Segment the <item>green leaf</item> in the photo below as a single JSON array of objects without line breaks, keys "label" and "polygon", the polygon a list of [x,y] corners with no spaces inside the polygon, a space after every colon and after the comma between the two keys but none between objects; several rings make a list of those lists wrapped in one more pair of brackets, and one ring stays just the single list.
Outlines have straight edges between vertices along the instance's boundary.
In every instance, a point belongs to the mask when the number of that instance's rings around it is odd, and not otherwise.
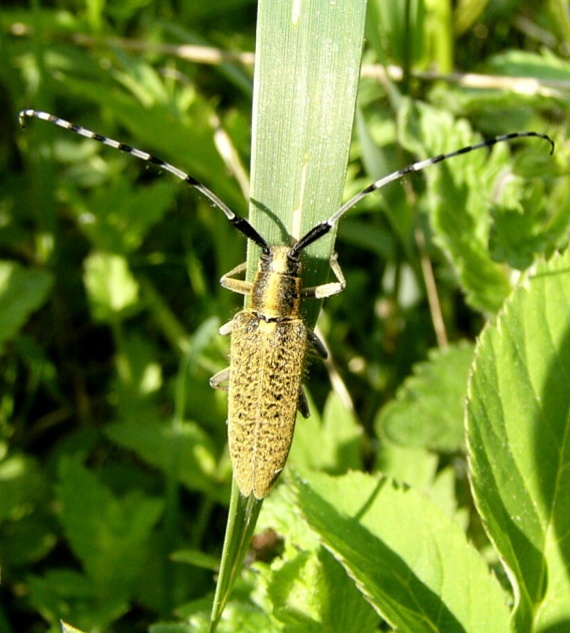
[{"label": "green leaf", "polygon": [[72,619],[82,630],[91,631],[97,627],[105,628],[124,612],[127,606],[122,594],[116,592],[109,596],[102,597],[98,592],[99,588],[89,579],[79,573],[65,569],[55,569],[51,568],[43,577],[31,576],[28,582],[31,603],[52,626],[54,631],[58,629],[62,618]]},{"label": "green leaf", "polygon": [[122,419],[136,421],[140,424],[142,420],[148,419],[155,420],[159,414],[153,404],[163,384],[162,369],[157,359],[157,353],[148,338],[143,338],[138,332],[131,334],[127,333],[118,339],[117,362],[118,375],[115,384],[115,390],[117,401],[117,408]]},{"label": "green leaf", "polygon": [[[531,266],[538,256],[545,253],[550,255],[557,240],[556,231],[557,222],[553,221],[552,204],[542,186],[534,185],[530,190],[520,178],[511,178],[502,188],[501,200],[494,203],[492,209],[493,222],[489,238],[489,248],[494,261],[505,262],[511,267],[520,270],[524,270]],[[513,189],[517,191],[509,199],[508,192]]]},{"label": "green leaf", "polygon": [[[295,436],[288,461],[293,466],[318,470],[323,470],[332,474],[339,474],[351,469],[359,469],[363,467],[361,446],[363,441],[362,427],[352,412],[348,410],[336,393],[332,392],[326,401],[322,419],[319,416],[315,406],[311,406],[311,418],[303,419],[300,415],[296,425]],[[314,450],[317,445],[320,450]]]},{"label": "green leaf", "polygon": [[291,494],[290,478],[296,469],[288,468],[281,483],[277,485],[270,495],[266,499],[257,526],[257,534],[271,530],[284,537],[283,545],[284,549],[281,559],[285,561],[295,558],[300,551],[317,551],[320,546],[317,536],[307,528],[306,522],[300,513],[296,512],[296,506]]},{"label": "green leaf", "polygon": [[45,498],[48,491],[45,481],[45,476],[34,459],[23,455],[13,455],[0,463],[0,523],[7,520],[19,519],[41,500]]},{"label": "green leaf", "polygon": [[123,423],[109,425],[104,432],[115,443],[134,452],[149,465],[160,469],[166,474],[170,475],[175,452],[178,471],[174,476],[190,490],[202,490],[220,501],[224,498],[227,489],[216,484],[216,474],[217,462],[213,446],[206,433],[195,424],[181,422],[176,428],[146,419],[145,424]]},{"label": "green leaf", "polygon": [[60,482],[58,486],[58,497],[61,504],[61,522],[72,549],[82,562],[89,577],[95,584],[101,597],[116,598],[120,595],[126,600],[130,586],[142,572],[146,556],[145,546],[162,512],[163,502],[134,491],[119,499],[100,484],[96,477],[78,462],[71,459],[63,459],[60,468]]},{"label": "green leaf", "polygon": [[539,264],[531,277],[523,281],[506,304],[497,321],[486,328],[479,342],[469,388],[468,413],[468,438],[473,488],[478,508],[486,524],[488,533],[506,567],[517,599],[513,629],[519,631],[567,631],[570,621],[570,581],[567,571],[570,558],[570,544],[567,537],[570,512],[570,388],[570,255],[566,253]]},{"label": "green leaf", "polygon": [[546,51],[542,54],[538,54],[529,51],[515,50],[511,50],[501,54],[493,56],[488,62],[491,72],[501,75],[515,77],[535,77],[541,80],[547,80],[570,81],[570,65],[567,60],[558,58]]},{"label": "green leaf", "polygon": [[287,633],[320,633],[324,631],[341,631],[345,633],[372,633],[377,630],[378,617],[357,589],[340,564],[325,550],[321,549],[317,552],[301,552],[297,557],[281,566],[272,576],[267,590],[273,604],[273,613],[276,619],[283,623]]},{"label": "green leaf", "polygon": [[42,560],[54,547],[57,540],[52,520],[48,513],[52,494],[51,486],[47,474],[32,457],[13,452],[0,463],[0,535],[3,576],[10,578],[15,568],[22,568]]},{"label": "green leaf", "polygon": [[113,322],[120,318],[130,316],[139,306],[138,296],[139,290],[137,282],[129,270],[127,261],[124,257],[105,253],[94,253],[85,260],[85,284],[93,309],[94,317],[100,320]]},{"label": "green leaf", "polygon": [[125,179],[120,179],[110,185],[99,187],[88,200],[88,209],[83,208],[81,198],[77,198],[78,218],[85,233],[90,239],[96,250],[118,254],[128,254],[138,249],[151,228],[162,218],[167,210],[172,206],[176,190],[172,182],[160,181],[147,186],[134,185]]},{"label": "green leaf", "polygon": [[[308,0],[302,3],[290,1],[276,3],[265,0],[259,3],[258,13],[254,91],[250,218],[255,227],[272,244],[288,244],[334,213],[340,206],[343,190],[353,123],[364,30],[365,2],[357,0],[347,3],[332,3],[325,0]],[[325,282],[329,274],[328,262],[333,248],[333,236],[326,236],[307,249],[303,285],[312,286]],[[310,324],[314,324],[318,313],[318,301],[305,302]],[[250,273],[257,267],[258,248],[248,248],[248,269]]]},{"label": "green leaf", "polygon": [[[435,240],[452,262],[469,303],[483,312],[496,313],[512,289],[508,269],[491,258],[489,244],[492,220],[489,206],[500,175],[503,180],[512,170],[512,162],[506,144],[497,145],[490,153],[480,150],[456,157],[426,170],[425,177],[429,185],[427,197]],[[422,159],[468,146],[481,140],[472,133],[466,121],[456,121],[448,114],[421,103],[411,104],[406,102],[407,106],[400,111],[399,118],[402,145],[418,154]],[[539,144],[538,148],[533,146],[533,151],[547,151],[546,145]]]},{"label": "green leaf", "polygon": [[508,625],[508,612],[504,593],[496,579],[491,575],[482,557],[472,548],[460,527],[434,503],[418,492],[398,486],[386,479],[360,473],[351,473],[337,478],[313,473],[302,479],[296,476],[295,487],[298,504],[312,529],[318,532],[323,543],[343,565],[367,599],[391,626],[404,633],[432,633],[439,630],[448,633],[505,633]]},{"label": "green leaf", "polygon": [[199,550],[188,550],[184,549],[173,552],[170,556],[171,560],[182,563],[215,571],[219,568],[219,564],[218,558],[205,553]]},{"label": "green leaf", "polygon": [[234,584],[241,570],[241,566],[249,548],[259,514],[263,504],[263,500],[258,500],[252,495],[246,498],[239,491],[234,481],[232,487],[230,504],[218,579],[209,624],[208,633],[216,631]]},{"label": "green leaf", "polygon": [[376,421],[377,433],[395,443],[407,447],[419,447],[442,452],[455,452],[464,448],[464,408],[469,370],[473,357],[473,347],[465,343],[455,348],[449,347],[441,350],[435,349],[430,352],[428,362],[420,363],[414,367],[414,375],[406,379],[398,391],[395,400],[389,402],[382,410]]},{"label": "green leaf", "polygon": [[422,490],[430,487],[436,475],[439,462],[439,456],[433,452],[423,449],[404,447],[398,444],[394,444],[388,440],[384,440],[379,447],[376,458],[375,470],[401,483],[405,483],[418,490]]},{"label": "green leaf", "polygon": [[39,308],[46,300],[53,284],[53,278],[49,273],[36,269],[27,269],[13,262],[0,261],[0,352],[4,343],[14,337],[33,312]]},{"label": "green leaf", "polygon": [[368,10],[370,16],[367,22],[367,38],[373,42],[375,50],[379,58],[385,64],[392,63],[404,66],[423,61],[425,46],[424,34],[425,4],[422,0],[412,0],[408,2],[393,2],[389,0],[370,0]]},{"label": "green leaf", "polygon": [[[275,619],[269,614],[250,602],[232,600],[228,602],[223,617],[215,629],[221,633],[267,633],[281,633],[282,628],[276,624]],[[196,607],[194,603],[190,603],[190,608],[194,612],[188,613],[186,606],[177,610],[180,616],[191,624],[187,630],[172,628],[173,633],[206,633],[210,630],[208,626],[207,615],[202,612],[195,613],[201,604]],[[169,633],[169,628],[164,629],[151,627],[151,633],[156,633],[163,630]]]},{"label": "green leaf", "polygon": [[[149,633],[197,633],[196,629],[188,625],[180,623],[159,623],[149,627]],[[205,631],[205,628],[201,629]]]}]

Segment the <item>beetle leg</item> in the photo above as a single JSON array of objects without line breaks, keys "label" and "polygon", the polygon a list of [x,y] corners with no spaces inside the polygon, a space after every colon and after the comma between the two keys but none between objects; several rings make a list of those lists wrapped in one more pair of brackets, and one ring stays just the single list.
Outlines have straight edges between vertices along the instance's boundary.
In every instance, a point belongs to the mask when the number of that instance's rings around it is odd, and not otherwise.
[{"label": "beetle leg", "polygon": [[210,378],[209,384],[212,388],[225,391],[228,391],[228,387],[227,383],[229,382],[230,374],[230,366],[220,371]]},{"label": "beetle leg", "polygon": [[310,417],[310,411],[306,395],[302,387],[301,386],[299,393],[298,403],[297,408],[301,415],[306,419]]},{"label": "beetle leg", "polygon": [[336,281],[313,287],[303,288],[301,292],[302,296],[310,296],[319,299],[323,299],[342,292],[346,286],[346,281],[341,268],[338,262],[338,258],[337,253],[333,253],[329,261],[330,267],[336,279]]},{"label": "beetle leg", "polygon": [[233,329],[234,322],[233,319],[232,320],[226,323],[220,327],[218,331],[220,335],[224,336],[229,335],[230,335]]},{"label": "beetle leg", "polygon": [[308,335],[309,343],[319,356],[323,359],[328,359],[328,353],[326,348],[324,344],[316,334],[316,333],[311,330],[308,330]]},{"label": "beetle leg", "polygon": [[250,296],[253,284],[252,283],[242,279],[235,279],[235,275],[243,274],[247,267],[247,263],[242,263],[225,274],[220,280],[220,284],[225,288],[236,293]]}]

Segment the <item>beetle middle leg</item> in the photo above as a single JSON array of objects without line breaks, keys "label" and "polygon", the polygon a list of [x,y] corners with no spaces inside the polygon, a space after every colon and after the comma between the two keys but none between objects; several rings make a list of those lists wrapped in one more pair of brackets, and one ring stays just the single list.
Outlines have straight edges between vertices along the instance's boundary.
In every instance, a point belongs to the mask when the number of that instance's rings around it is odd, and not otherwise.
[{"label": "beetle middle leg", "polygon": [[210,378],[209,383],[212,388],[219,390],[228,391],[228,385],[230,377],[230,367],[226,367],[226,368],[218,372]]}]

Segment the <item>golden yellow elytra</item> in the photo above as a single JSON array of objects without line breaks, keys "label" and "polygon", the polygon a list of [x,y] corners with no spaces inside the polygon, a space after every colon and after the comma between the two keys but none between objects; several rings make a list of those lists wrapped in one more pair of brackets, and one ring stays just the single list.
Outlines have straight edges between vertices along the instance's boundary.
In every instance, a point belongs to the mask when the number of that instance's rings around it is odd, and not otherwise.
[{"label": "golden yellow elytra", "polygon": [[252,284],[232,277],[244,271],[246,265],[241,265],[223,277],[221,282],[224,287],[251,297],[249,306],[237,314],[232,321],[221,329],[222,333],[231,335],[230,367],[211,378],[211,386],[218,387],[229,380],[228,419],[228,437],[230,454],[237,486],[243,495],[262,499],[268,494],[286,462],[292,441],[297,410],[308,416],[308,408],[302,389],[307,354],[310,346],[323,357],[327,354],[312,330],[308,329],[300,316],[301,300],[303,296],[324,297],[340,292],[345,286],[344,278],[334,256],[331,260],[331,267],[338,281],[315,288],[302,288],[300,256],[294,247],[274,246],[263,252]]},{"label": "golden yellow elytra", "polygon": [[299,314],[303,297],[324,298],[343,291],[345,281],[335,253],[329,261],[336,281],[318,286],[303,288],[301,255],[305,248],[329,232],[346,212],[367,195],[402,177],[452,157],[521,137],[536,137],[549,141],[553,153],[554,143],[547,135],[529,131],[506,134],[445,154],[414,163],[375,182],[349,200],[327,220],[318,224],[292,246],[271,246],[248,221],[235,214],[209,189],[188,174],[157,157],[44,112],[28,109],[19,113],[22,127],[26,118],[39,118],[154,164],[171,173],[205,195],[239,231],[262,248],[258,269],[252,283],[235,277],[246,271],[244,263],[222,277],[221,283],[225,288],[250,297],[249,305],[219,330],[223,334],[231,334],[230,366],[211,378],[211,386],[228,390],[228,434],[230,455],[236,483],[242,495],[263,499],[270,491],[286,462],[292,441],[297,410],[307,417],[309,413],[302,386],[307,355],[311,349],[326,358],[324,346],[305,324]]}]

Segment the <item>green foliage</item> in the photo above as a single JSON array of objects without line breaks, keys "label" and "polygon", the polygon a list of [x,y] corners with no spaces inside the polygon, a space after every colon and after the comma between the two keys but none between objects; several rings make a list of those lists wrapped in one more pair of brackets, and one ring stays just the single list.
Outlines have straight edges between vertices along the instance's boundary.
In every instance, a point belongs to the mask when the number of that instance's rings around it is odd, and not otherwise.
[{"label": "green foliage", "polygon": [[376,422],[377,435],[402,446],[423,447],[435,452],[453,453],[464,449],[464,433],[462,419],[468,374],[473,358],[473,348],[462,343],[459,347],[430,351],[429,361],[418,364],[414,369],[414,374],[406,379],[393,400],[385,405],[381,411]]},{"label": "green foliage", "polygon": [[41,307],[46,300],[52,284],[52,279],[49,274],[41,270],[27,269],[11,261],[0,262],[0,344],[12,339],[26,322],[32,313]]},{"label": "green foliage", "polygon": [[[490,573],[484,559],[468,544],[465,534],[458,524],[431,500],[414,490],[403,487],[381,477],[358,473],[351,473],[340,478],[311,474],[306,480],[296,479],[296,501],[312,529],[316,530],[323,542],[355,581],[361,592],[387,622],[396,629],[421,633],[431,631],[475,631],[504,632],[508,626],[508,612],[503,591],[498,582]],[[402,527],[418,522],[421,517],[421,530],[407,530]]]},{"label": "green foliage", "polygon": [[570,257],[566,254],[538,264],[532,277],[519,286],[506,303],[495,326],[485,328],[479,344],[470,382],[467,427],[475,500],[493,542],[509,571],[518,599],[513,617],[514,627],[518,630],[562,631],[569,627],[570,615],[566,599],[570,592],[567,570],[570,550],[567,538],[567,518],[570,512],[569,475],[570,454],[567,439],[570,428],[570,394],[568,387],[570,360],[570,286],[568,282]]},{"label": "green foliage", "polygon": [[[0,7],[3,102],[0,142],[0,468],[0,631],[25,633],[65,631],[208,632],[231,486],[231,468],[226,448],[226,395],[209,389],[208,377],[226,365],[227,343],[215,330],[235,313],[239,300],[219,287],[218,278],[245,259],[245,242],[203,197],[145,163],[37,120],[20,132],[16,113],[27,106],[45,110],[155,154],[193,174],[242,216],[248,209],[247,167],[253,155],[252,196],[272,213],[253,203],[254,220],[273,241],[284,240],[302,197],[302,230],[334,211],[341,197],[352,118],[346,116],[351,80],[338,71],[347,41],[330,41],[331,81],[319,78],[313,38],[302,36],[285,57],[275,20],[261,20],[255,35],[255,5],[247,0],[169,3],[133,1]],[[366,198],[340,222],[336,247],[347,281],[346,291],[326,301],[319,325],[333,362],[311,364],[307,382],[313,417],[299,421],[286,472],[261,509],[232,498],[231,519],[246,522],[224,546],[234,548],[231,581],[223,586],[226,603],[217,631],[506,631],[552,633],[568,630],[568,414],[570,263],[565,252],[570,224],[567,135],[570,24],[557,3],[460,2],[452,15],[449,2],[369,0],[363,66],[344,199],[411,162],[506,132],[529,129],[551,134],[558,143],[553,157],[543,141],[528,139],[455,158]],[[257,41],[273,52],[259,63],[269,109],[257,109],[252,123],[253,69],[229,56],[202,62],[192,44],[225,52],[254,51]],[[330,242],[310,250],[309,284],[324,282]],[[401,67],[401,81],[390,75],[379,81],[369,65],[378,62]],[[278,0],[268,17],[288,20],[290,4]],[[294,69],[305,65],[310,81],[296,83]],[[257,531],[244,569],[239,561]],[[432,68],[458,76],[430,76]]]}]

